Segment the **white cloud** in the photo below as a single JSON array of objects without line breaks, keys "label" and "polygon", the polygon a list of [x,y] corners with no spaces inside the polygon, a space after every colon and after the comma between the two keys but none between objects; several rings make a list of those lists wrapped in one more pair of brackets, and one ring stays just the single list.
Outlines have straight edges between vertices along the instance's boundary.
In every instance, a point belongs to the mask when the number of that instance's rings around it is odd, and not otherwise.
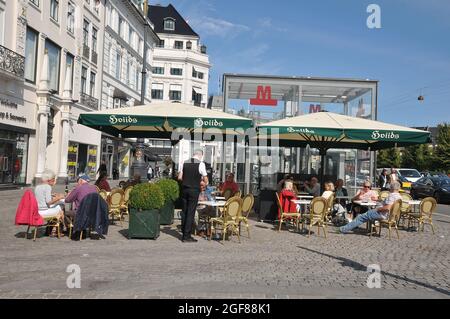
[{"label": "white cloud", "polygon": [[194,29],[198,33],[204,36],[234,37],[240,33],[249,31],[251,29],[247,26],[243,25],[234,23],[226,20],[209,17],[204,17],[199,19],[195,18],[190,19],[190,24]]}]

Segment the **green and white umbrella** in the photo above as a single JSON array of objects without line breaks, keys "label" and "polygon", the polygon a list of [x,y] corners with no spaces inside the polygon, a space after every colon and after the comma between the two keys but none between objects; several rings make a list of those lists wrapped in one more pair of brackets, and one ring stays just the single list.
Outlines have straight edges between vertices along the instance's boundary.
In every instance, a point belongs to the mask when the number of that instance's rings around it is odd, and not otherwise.
[{"label": "green and white umbrella", "polygon": [[[329,112],[318,112],[284,119],[262,124],[258,126],[258,139],[267,139],[268,144],[290,147],[300,147],[308,145],[311,147],[319,149],[321,157],[320,179],[323,183],[323,170],[326,152],[329,148],[338,148],[357,149],[376,150],[400,146],[404,146],[427,143],[431,142],[430,132],[410,128],[382,122],[342,115]],[[276,143],[269,143],[275,139]]]},{"label": "green and white umbrella", "polygon": [[173,131],[195,133],[193,132],[206,133],[217,132],[223,134],[233,134],[242,135],[244,131],[252,126],[252,120],[235,115],[181,103],[165,102],[167,103],[157,103],[134,107],[130,107],[83,113],[78,117],[78,123],[107,133],[116,136],[120,136],[124,138],[170,138]]},{"label": "green and white umbrella", "polygon": [[320,149],[339,148],[348,148],[378,150],[398,146],[405,146],[430,142],[430,132],[410,128],[382,122],[342,115],[329,112],[318,112],[284,119],[262,124],[257,127],[260,132],[259,138],[277,138],[281,146],[291,146],[293,147],[304,146],[308,144],[312,147]]}]

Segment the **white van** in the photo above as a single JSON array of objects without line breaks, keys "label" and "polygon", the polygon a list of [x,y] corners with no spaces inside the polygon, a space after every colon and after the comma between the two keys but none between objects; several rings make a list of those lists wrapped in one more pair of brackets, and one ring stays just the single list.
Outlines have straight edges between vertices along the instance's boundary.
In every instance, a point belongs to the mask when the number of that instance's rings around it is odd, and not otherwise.
[{"label": "white van", "polygon": [[[411,182],[415,182],[421,178],[422,178],[422,176],[419,172],[419,171],[415,169],[403,168],[393,168],[396,169],[398,174],[403,177],[407,180]],[[381,173],[382,169],[377,169],[377,171],[378,177]],[[390,168],[386,168],[388,172],[389,175],[391,170]]]}]

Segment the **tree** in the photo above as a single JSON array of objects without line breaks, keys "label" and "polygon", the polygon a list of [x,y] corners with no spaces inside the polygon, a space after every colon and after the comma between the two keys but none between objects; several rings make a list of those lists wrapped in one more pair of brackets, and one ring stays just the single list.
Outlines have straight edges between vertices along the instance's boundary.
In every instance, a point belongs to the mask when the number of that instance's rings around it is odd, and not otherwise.
[{"label": "tree", "polygon": [[377,162],[378,169],[379,168],[400,167],[402,163],[401,158],[400,150],[397,148],[391,148],[387,149],[378,151]]},{"label": "tree", "polygon": [[401,166],[407,168],[414,168],[420,171],[432,170],[432,153],[430,150],[431,144],[421,144],[419,145],[415,145],[407,147],[403,150],[401,159],[402,163]]},{"label": "tree", "polygon": [[450,124],[446,123],[438,125],[438,131],[436,139],[437,145],[434,154],[433,168],[439,171],[443,171],[446,173],[450,173]]}]

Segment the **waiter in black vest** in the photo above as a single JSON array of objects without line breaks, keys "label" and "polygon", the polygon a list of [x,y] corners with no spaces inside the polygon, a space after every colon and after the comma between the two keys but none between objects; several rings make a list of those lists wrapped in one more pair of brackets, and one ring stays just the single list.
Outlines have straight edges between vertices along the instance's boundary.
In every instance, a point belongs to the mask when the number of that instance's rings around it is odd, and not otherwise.
[{"label": "waiter in black vest", "polygon": [[202,160],[203,156],[203,151],[199,149],[194,151],[193,157],[189,160],[183,163],[180,168],[178,178],[182,183],[182,197],[183,209],[181,214],[182,226],[181,224],[182,236],[182,242],[197,242],[197,240],[192,237],[192,227],[194,222],[194,218],[200,192],[200,185],[201,181],[208,185],[208,179],[205,164]]}]

